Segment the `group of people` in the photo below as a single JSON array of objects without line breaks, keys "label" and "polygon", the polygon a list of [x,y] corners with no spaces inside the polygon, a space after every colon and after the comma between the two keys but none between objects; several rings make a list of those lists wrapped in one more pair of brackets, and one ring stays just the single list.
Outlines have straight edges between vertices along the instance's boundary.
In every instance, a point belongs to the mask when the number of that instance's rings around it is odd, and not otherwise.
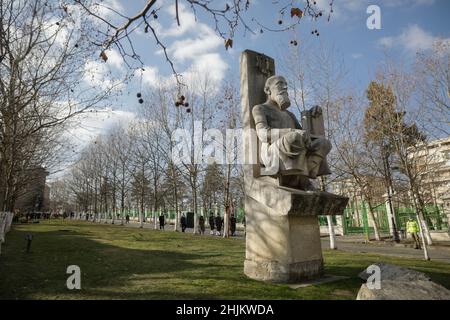
[{"label": "group of people", "polygon": [[[222,231],[222,227],[224,224],[224,220],[219,214],[215,217],[211,214],[209,218],[210,232],[211,235],[217,234],[216,235],[220,236]],[[231,213],[229,226],[230,230],[230,234],[231,236],[235,236],[236,232],[236,218],[233,213],[232,215]]]},{"label": "group of people", "polygon": [[[222,236],[222,228],[224,224],[224,219],[220,215],[214,216],[212,213],[209,217],[210,234],[214,235]],[[229,227],[231,236],[236,236],[236,225],[237,221],[235,216],[231,213]],[[205,219],[203,215],[201,215],[198,220],[199,233],[204,235],[205,231]],[[180,221],[182,232],[185,232],[187,225],[187,219],[184,212],[181,217]]]}]

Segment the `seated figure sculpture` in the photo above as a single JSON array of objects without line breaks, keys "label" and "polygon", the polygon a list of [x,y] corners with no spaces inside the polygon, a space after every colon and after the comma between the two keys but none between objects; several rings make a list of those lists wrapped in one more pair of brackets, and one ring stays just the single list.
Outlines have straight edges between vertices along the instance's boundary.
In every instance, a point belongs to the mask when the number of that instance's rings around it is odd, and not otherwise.
[{"label": "seated figure sculpture", "polygon": [[[287,110],[291,104],[287,90],[288,86],[284,76],[273,76],[267,79],[264,90],[267,96],[266,103],[254,106],[252,113],[255,123],[258,138],[261,142],[260,160],[265,167],[266,175],[283,177],[283,186],[305,190],[314,190],[309,179],[314,179],[321,175],[330,174],[329,170],[325,162],[326,156],[331,151],[331,144],[324,136],[311,134],[308,130],[303,128],[293,113]],[[310,115],[314,117],[322,115],[321,107],[316,106],[310,110]]]}]

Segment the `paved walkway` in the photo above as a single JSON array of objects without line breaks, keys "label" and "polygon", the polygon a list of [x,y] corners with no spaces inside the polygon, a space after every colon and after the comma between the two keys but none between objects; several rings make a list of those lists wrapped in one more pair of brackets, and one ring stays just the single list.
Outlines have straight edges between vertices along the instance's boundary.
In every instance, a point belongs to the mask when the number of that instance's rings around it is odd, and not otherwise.
[{"label": "paved walkway", "polygon": [[[424,259],[423,250],[406,247],[402,245],[382,244],[374,242],[372,243],[350,242],[342,237],[336,237],[336,243],[337,249],[343,251],[359,253],[369,253],[400,257],[409,258]],[[450,264],[450,251],[448,248],[441,246],[430,246],[428,251],[430,258],[434,261],[438,261],[448,263]],[[322,248],[326,249],[330,247],[329,238],[327,237],[322,237]]]},{"label": "paved walkway", "polygon": [[[365,243],[364,237],[358,236],[337,236],[336,241],[337,249],[343,251],[359,253],[369,253],[400,257],[409,258],[422,259],[424,258],[423,251],[405,246],[405,244],[396,244],[389,241],[375,242]],[[429,255],[432,260],[448,263],[450,264],[450,243],[440,243],[439,245],[429,247]],[[321,236],[322,248],[326,249],[330,247],[328,236]],[[128,224],[124,224],[125,227],[135,228],[139,228],[140,226],[139,222],[133,221]],[[238,228],[238,230],[233,238],[244,239],[244,232]],[[156,229],[153,223],[145,222],[144,227],[146,229]],[[203,236],[211,236],[218,237],[220,236],[210,234],[210,230],[207,226]],[[174,226],[167,224],[164,231],[173,232]],[[187,228],[185,232],[188,233],[193,233],[193,228]],[[121,225],[121,220],[116,220],[115,225]],[[159,229],[159,221],[157,224],[157,229]],[[111,223],[109,219],[108,224]]]}]

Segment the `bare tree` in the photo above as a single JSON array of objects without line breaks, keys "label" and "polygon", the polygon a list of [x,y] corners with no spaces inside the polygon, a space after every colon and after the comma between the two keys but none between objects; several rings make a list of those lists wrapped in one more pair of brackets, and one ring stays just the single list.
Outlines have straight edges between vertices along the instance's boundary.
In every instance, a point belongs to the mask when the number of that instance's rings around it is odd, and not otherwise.
[{"label": "bare tree", "polygon": [[450,135],[450,127],[448,121],[448,115],[450,111],[450,105],[449,101],[450,95],[450,45],[448,41],[440,40],[435,42],[432,50],[418,53],[415,65],[415,75],[417,78],[417,88],[420,105],[426,107],[427,112],[421,115],[429,121],[423,122],[426,124],[429,132],[435,131],[433,135],[446,136]]},{"label": "bare tree", "polygon": [[[44,165],[49,166],[54,158],[54,153],[47,151],[61,144],[60,133],[56,133],[67,120],[98,104],[108,95],[116,84],[106,85],[100,90],[94,86],[86,85],[83,80],[89,71],[84,67],[92,53],[89,44],[83,36],[83,31],[76,29],[74,20],[70,13],[58,4],[42,0],[22,1],[5,0],[0,3],[0,80],[0,201],[3,209],[12,210],[19,191],[27,178],[24,172]],[[84,22],[82,14],[77,21]]]},{"label": "bare tree", "polygon": [[[375,218],[374,209],[377,205],[374,201],[373,187],[371,181],[380,174],[372,165],[373,159],[375,156],[370,148],[366,148],[364,141],[364,134],[363,115],[360,109],[364,103],[363,99],[355,96],[349,96],[339,102],[337,109],[333,110],[332,117],[333,127],[335,128],[333,136],[331,137],[334,145],[335,146],[333,152],[335,160],[334,165],[337,177],[335,181],[343,180],[347,181],[350,177],[350,182],[355,185],[356,193],[355,197],[359,195],[368,205],[368,213],[373,224],[375,239],[379,241],[381,239],[378,222]],[[348,191],[348,187],[344,188]]]},{"label": "bare tree", "polygon": [[[316,105],[321,106],[324,112],[324,116],[327,140],[331,140],[335,130],[339,129],[332,125],[332,112],[336,112],[339,103],[343,96],[341,84],[346,75],[345,65],[336,54],[335,48],[322,45],[312,45],[305,41],[297,45],[293,46],[290,50],[283,54],[281,59],[282,69],[286,72],[295,105],[296,105],[298,115]],[[327,216],[330,238],[330,248],[336,249],[334,230],[331,216]],[[320,183],[321,189],[325,191],[331,180],[321,176]],[[330,166],[333,167],[335,163],[330,162]],[[334,160],[330,156],[328,160]]]}]

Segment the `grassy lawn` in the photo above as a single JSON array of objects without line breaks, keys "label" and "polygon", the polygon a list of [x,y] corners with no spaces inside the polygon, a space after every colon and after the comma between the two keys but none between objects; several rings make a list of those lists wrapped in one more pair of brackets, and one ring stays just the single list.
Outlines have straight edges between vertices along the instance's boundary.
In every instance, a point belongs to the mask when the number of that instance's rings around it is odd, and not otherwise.
[{"label": "grassy lawn", "polygon": [[[367,254],[358,254],[324,250],[326,274],[349,276],[349,279],[298,289],[292,289],[285,285],[263,283],[249,279],[243,273],[243,264],[245,253],[245,242],[241,239],[227,239],[179,233],[125,228],[120,226],[53,220],[37,224],[15,225],[7,237],[7,243],[3,245],[0,257],[0,299],[354,299],[362,282],[356,275],[373,262],[382,261],[404,266],[428,273],[435,281],[450,289],[450,264]],[[67,290],[66,285],[66,267],[73,264],[80,266],[82,275],[81,290]],[[25,253],[27,233],[32,233],[34,237],[30,253]]]}]

